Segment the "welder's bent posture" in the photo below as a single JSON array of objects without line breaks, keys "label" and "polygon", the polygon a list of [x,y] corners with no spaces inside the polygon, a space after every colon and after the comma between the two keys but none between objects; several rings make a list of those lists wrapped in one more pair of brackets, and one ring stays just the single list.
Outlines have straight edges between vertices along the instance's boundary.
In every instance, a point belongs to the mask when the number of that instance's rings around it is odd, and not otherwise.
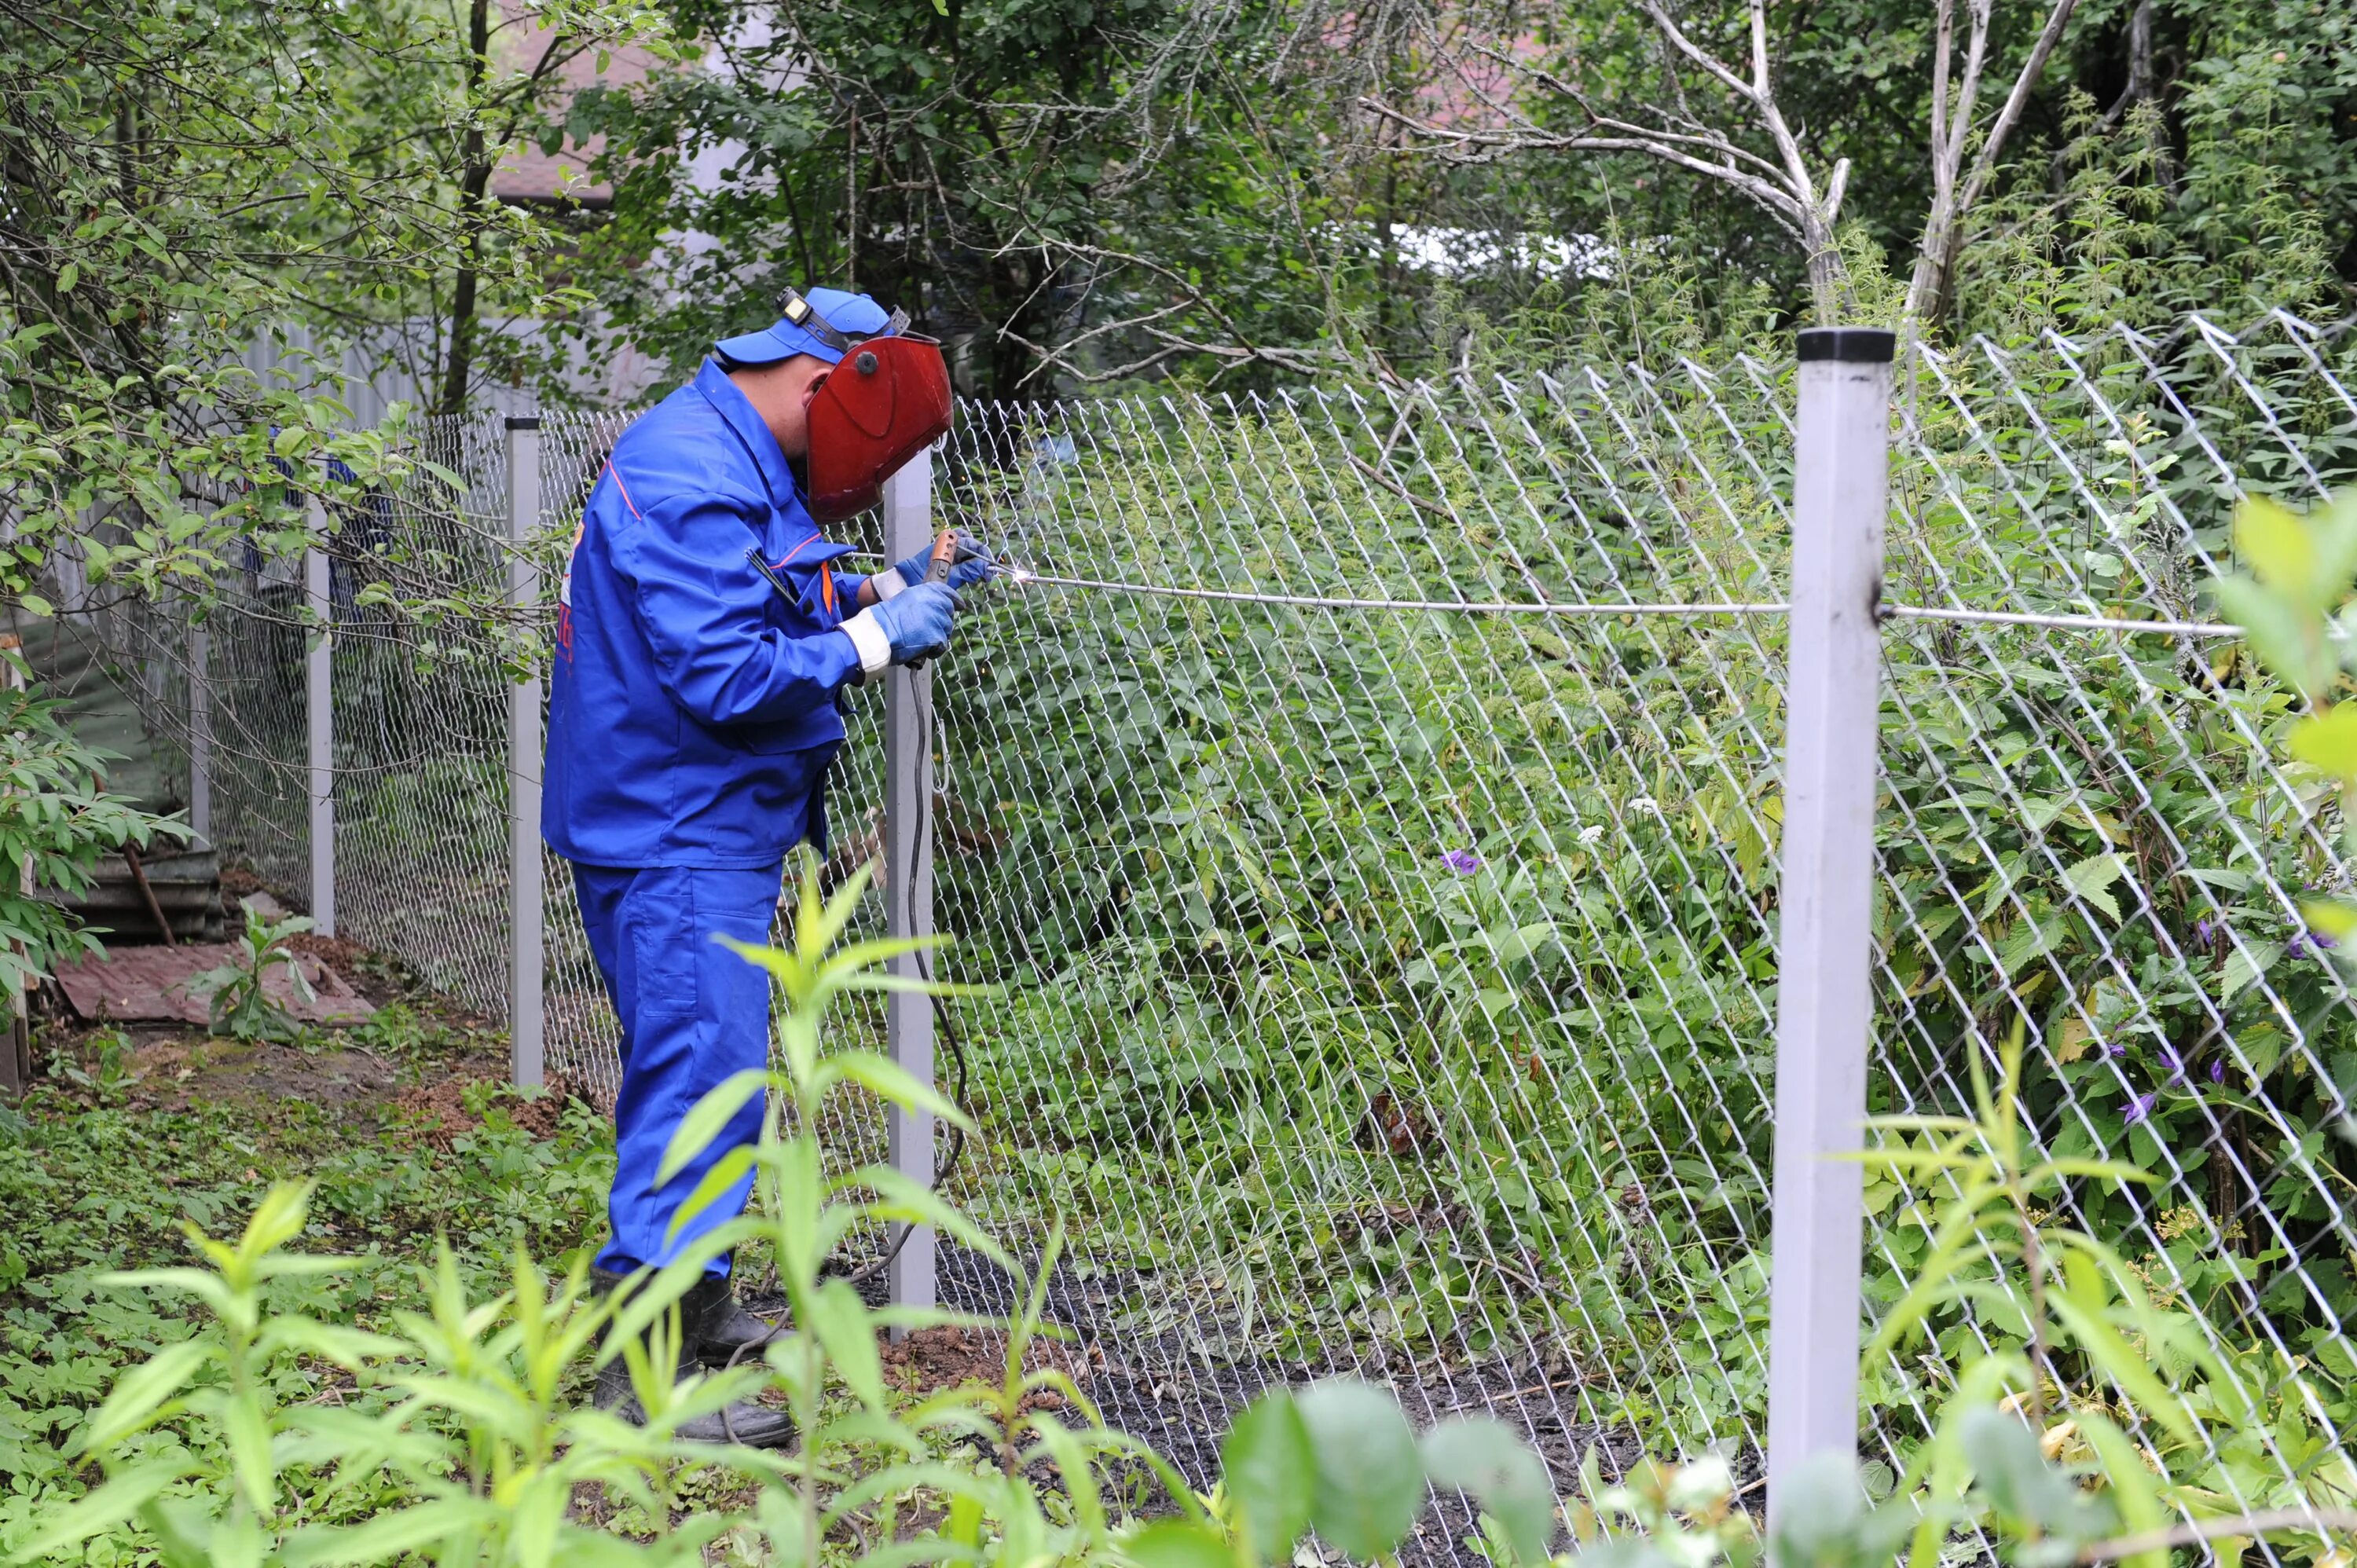
[{"label": "welder's bent posture", "polygon": [[[595,1262],[602,1287],[675,1259],[698,1237],[742,1211],[750,1175],[672,1237],[672,1218],[714,1164],[759,1135],[758,1101],[674,1179],[657,1187],[659,1163],[685,1112],[732,1073],[768,1065],[769,979],[715,940],[767,941],[787,853],[806,840],[823,848],[826,774],[845,734],[836,698],[845,686],[947,643],[959,587],[987,573],[987,554],[962,563],[948,585],[927,582],[923,554],[869,578],[834,571],[848,546],[826,541],[813,510],[834,521],[876,499],[882,480],[947,428],[950,389],[937,346],[899,334],[903,322],[864,295],[822,289],[784,296],[785,317],[769,330],[723,341],[694,379],[636,422],[617,443],[588,499],[561,591],[543,811],[547,843],[570,861],[592,952],[620,1019],[622,1079],[616,1104],[618,1165],[608,1207],[612,1235]],[[735,1304],[723,1256],[683,1303],[683,1357],[723,1363],[771,1331]],[[782,1415],[741,1405],[685,1428],[682,1434],[773,1445],[791,1435]],[[597,1403],[635,1419],[640,1414],[619,1357],[600,1372]]]}]

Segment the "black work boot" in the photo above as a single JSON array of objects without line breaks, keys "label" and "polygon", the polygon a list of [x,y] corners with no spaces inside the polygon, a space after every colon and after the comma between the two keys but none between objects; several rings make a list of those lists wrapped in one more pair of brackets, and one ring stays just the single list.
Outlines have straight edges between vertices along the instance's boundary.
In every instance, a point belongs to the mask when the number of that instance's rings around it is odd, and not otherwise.
[{"label": "black work boot", "polygon": [[[688,1442],[731,1443],[757,1448],[781,1448],[791,1442],[795,1429],[789,1414],[748,1402],[738,1402],[673,1428],[678,1438]],[[633,1387],[626,1358],[618,1355],[597,1370],[593,1405],[635,1425],[644,1425],[645,1414]],[[725,1279],[709,1278],[695,1284],[679,1303],[683,1343],[673,1376],[681,1378],[698,1368],[698,1317],[714,1310],[708,1285],[718,1284],[721,1302],[733,1305]],[[592,1288],[602,1296],[624,1286],[626,1277],[593,1268]]]},{"label": "black work boot", "polygon": [[707,1274],[682,1297],[683,1324],[688,1325],[697,1359],[707,1367],[742,1366],[760,1360],[769,1344],[781,1336],[783,1330],[745,1310],[737,1301],[728,1277]]}]

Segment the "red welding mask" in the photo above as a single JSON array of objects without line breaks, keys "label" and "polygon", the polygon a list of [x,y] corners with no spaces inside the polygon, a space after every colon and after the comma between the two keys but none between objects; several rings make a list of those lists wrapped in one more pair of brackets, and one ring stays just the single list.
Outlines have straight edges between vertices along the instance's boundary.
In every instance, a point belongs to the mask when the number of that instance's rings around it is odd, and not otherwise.
[{"label": "red welding mask", "polygon": [[925,338],[899,335],[866,338],[851,346],[808,403],[807,508],[821,524],[841,521],[879,501],[883,481],[950,429],[952,405],[949,374],[939,343]]}]

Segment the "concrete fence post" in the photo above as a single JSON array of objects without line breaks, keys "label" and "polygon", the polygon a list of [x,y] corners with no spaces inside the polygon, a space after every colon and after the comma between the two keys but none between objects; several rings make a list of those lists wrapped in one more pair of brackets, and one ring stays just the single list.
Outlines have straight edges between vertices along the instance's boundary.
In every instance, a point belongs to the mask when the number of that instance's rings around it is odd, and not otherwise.
[{"label": "concrete fence post", "polygon": [[1869,1028],[1881,581],[1893,335],[1886,330],[1812,329],[1800,333],[1784,789],[1774,1126],[1768,1434],[1769,1507],[1773,1529],[1785,1480],[1819,1451],[1856,1454],[1861,1311],[1862,1168],[1846,1155],[1861,1147]]},{"label": "concrete fence post", "polygon": [[[29,1012],[26,992],[20,989],[11,996],[5,1039],[0,1041],[0,1100],[17,1098],[30,1084],[33,1075]],[[33,864],[29,854],[6,872],[17,879],[17,896],[28,898],[34,893]],[[18,665],[12,660],[0,660],[0,690],[15,692],[24,690],[25,678]],[[0,652],[14,655],[21,653],[21,638],[15,632],[0,632]]]},{"label": "concrete fence post", "polygon": [[[932,671],[894,666],[886,678],[885,853],[888,934],[895,938],[932,934],[932,764],[929,717]],[[920,453],[887,482],[884,492],[885,560],[893,563],[926,548],[933,535],[931,451]],[[922,1084],[933,1083],[934,1023],[930,997],[895,993],[888,1000],[888,1040],[893,1060]],[[936,1302],[935,1239],[930,1227],[920,1227],[905,1240],[888,1271],[889,1299],[897,1304],[931,1307]],[[934,1117],[927,1112],[893,1107],[888,1116],[889,1160],[901,1174],[929,1187],[934,1176]],[[892,972],[913,976],[922,972],[916,954],[891,960]]]},{"label": "concrete fence post", "polygon": [[190,826],[197,840],[212,844],[212,769],[213,766],[212,701],[210,665],[210,635],[208,626],[201,622],[189,625],[188,644],[188,765],[189,773],[188,806]]},{"label": "concrete fence post", "polygon": [[306,691],[309,825],[310,916],[318,935],[335,936],[337,924],[332,693],[333,607],[330,599],[330,573],[326,511],[317,493],[307,498],[307,516],[310,542],[304,554],[305,596],[313,631],[306,660]]},{"label": "concrete fence post", "polygon": [[[543,848],[541,843],[543,682],[535,672],[510,685],[508,698],[510,810],[511,1051],[512,1081],[519,1087],[537,1087],[544,1081],[545,942]],[[540,604],[540,576],[530,548],[541,517],[541,422],[538,415],[505,417],[508,484],[508,596],[519,617],[528,617]]]}]

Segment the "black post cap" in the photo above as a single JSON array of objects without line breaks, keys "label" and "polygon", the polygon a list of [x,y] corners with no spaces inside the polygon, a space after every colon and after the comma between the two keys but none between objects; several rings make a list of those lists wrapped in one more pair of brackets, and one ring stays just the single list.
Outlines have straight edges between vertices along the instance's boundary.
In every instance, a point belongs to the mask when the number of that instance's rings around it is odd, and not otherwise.
[{"label": "black post cap", "polygon": [[1857,363],[1890,363],[1895,358],[1896,333],[1887,328],[1818,328],[1801,330],[1797,336],[1797,357],[1800,361],[1834,361]]},{"label": "black post cap", "polygon": [[505,419],[505,428],[511,431],[524,430],[538,430],[541,426],[542,421],[539,413],[518,415],[508,415]]}]

